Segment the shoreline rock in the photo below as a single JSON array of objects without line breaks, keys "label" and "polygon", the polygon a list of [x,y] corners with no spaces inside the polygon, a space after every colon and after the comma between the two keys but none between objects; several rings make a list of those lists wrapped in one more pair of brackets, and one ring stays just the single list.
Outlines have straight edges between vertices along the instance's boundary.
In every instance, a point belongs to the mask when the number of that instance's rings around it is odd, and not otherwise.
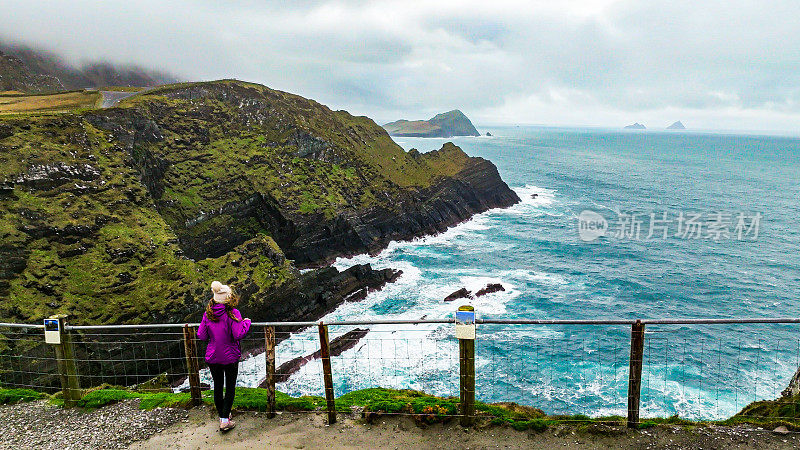
[{"label": "shoreline rock", "polygon": [[505,291],[504,285],[497,283],[489,283],[483,288],[476,292],[475,296],[478,297],[488,294],[496,292]]},{"label": "shoreline rock", "polygon": [[[360,341],[364,337],[368,334],[369,329],[356,328],[332,340],[329,345],[330,349],[330,355],[333,357],[341,355],[345,351],[354,348]],[[287,381],[293,374],[297,372],[310,361],[321,358],[321,350],[318,350],[308,355],[297,357],[287,362],[276,368],[275,379],[275,383],[281,383]],[[259,387],[266,387],[266,379],[259,381]]]},{"label": "shoreline rock", "polygon": [[470,291],[463,287],[455,291],[444,298],[444,302],[451,302],[461,298],[467,298],[472,299],[473,297]]}]

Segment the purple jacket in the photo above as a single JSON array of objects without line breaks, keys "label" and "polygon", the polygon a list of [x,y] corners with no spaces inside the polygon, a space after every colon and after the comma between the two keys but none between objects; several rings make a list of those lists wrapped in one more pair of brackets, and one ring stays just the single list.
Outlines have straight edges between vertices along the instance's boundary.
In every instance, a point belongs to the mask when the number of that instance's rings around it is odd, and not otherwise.
[{"label": "purple jacket", "polygon": [[212,308],[215,317],[219,318],[217,322],[209,321],[205,312],[196,335],[202,340],[208,341],[205,358],[207,363],[218,364],[229,364],[238,362],[241,356],[240,340],[246,335],[249,330],[251,323],[249,319],[242,320],[240,312],[236,309],[231,310],[240,321],[233,321],[225,311],[225,304],[216,304]]}]

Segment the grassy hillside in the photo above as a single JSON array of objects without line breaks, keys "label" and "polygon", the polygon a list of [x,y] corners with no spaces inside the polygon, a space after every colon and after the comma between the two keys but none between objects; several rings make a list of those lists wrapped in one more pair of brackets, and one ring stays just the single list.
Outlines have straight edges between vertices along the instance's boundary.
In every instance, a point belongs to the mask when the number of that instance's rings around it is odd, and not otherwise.
[{"label": "grassy hillside", "polygon": [[0,296],[10,300],[0,304],[0,320],[36,322],[53,313],[69,313],[81,323],[129,323],[196,319],[208,294],[207,283],[214,278],[233,284],[247,296],[249,307],[266,314],[275,302],[293,301],[302,303],[300,275],[285,254],[309,262],[385,244],[390,239],[438,230],[480,211],[518,201],[488,161],[469,157],[451,143],[432,153],[404,152],[373,120],[330,109],[311,100],[253,84],[229,80],[166,86],[125,100],[115,109],[73,111],[62,114],[19,114],[0,117]]},{"label": "grassy hillside", "polygon": [[[0,122],[3,150],[0,154],[0,178],[5,181],[0,196],[0,251],[3,255],[0,295],[11,300],[0,304],[0,319],[33,322],[56,312],[67,312],[82,323],[123,323],[152,321],[157,317],[179,321],[184,319],[186,308],[198,309],[196,298],[202,299],[208,280],[215,278],[244,282],[249,278],[259,278],[259,287],[267,290],[291,277],[291,267],[268,236],[260,236],[221,257],[195,262],[183,257],[175,235],[155,208],[136,171],[126,164],[127,155],[114,148],[112,136],[88,124],[80,115],[67,114],[59,116],[15,117]],[[248,272],[239,271],[233,264],[247,263]]]},{"label": "grassy hillside", "polygon": [[4,95],[0,94],[0,114],[13,114],[37,112],[62,112],[73,111],[77,109],[86,109],[96,107],[101,97],[100,93],[96,91],[73,91],[52,94],[30,95],[8,94]]}]

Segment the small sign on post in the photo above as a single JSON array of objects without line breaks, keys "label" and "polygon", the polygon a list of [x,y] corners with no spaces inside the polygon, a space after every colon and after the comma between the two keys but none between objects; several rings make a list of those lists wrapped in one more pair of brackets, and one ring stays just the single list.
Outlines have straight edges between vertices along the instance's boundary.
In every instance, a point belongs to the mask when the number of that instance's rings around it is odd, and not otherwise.
[{"label": "small sign on post", "polygon": [[461,339],[469,339],[474,340],[476,335],[475,316],[474,308],[468,305],[464,305],[459,307],[456,313],[456,338]]},{"label": "small sign on post", "polygon": [[45,343],[50,344],[56,345],[61,344],[61,321],[57,318],[49,318],[44,320],[44,327]]}]

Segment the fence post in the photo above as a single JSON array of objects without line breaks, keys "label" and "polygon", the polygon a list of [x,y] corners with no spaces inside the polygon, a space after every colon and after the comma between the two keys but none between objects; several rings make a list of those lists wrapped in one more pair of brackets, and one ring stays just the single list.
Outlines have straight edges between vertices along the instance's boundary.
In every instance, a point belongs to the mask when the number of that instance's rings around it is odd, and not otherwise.
[{"label": "fence post", "polygon": [[270,326],[265,326],[264,330],[265,334],[265,351],[266,373],[267,395],[267,415],[269,419],[275,417],[276,404],[275,395],[275,328]]},{"label": "fence post", "polygon": [[325,391],[325,395],[327,404],[328,416],[328,425],[336,423],[336,417],[334,393],[330,355],[328,328],[321,321],[319,324],[319,331],[321,350],[321,356],[323,368]]},{"label": "fence post", "polygon": [[627,421],[628,428],[637,428],[639,421],[640,396],[641,388],[641,377],[643,365],[644,339],[644,332],[645,326],[639,319],[632,325],[631,338],[631,344],[629,364],[628,406]]},{"label": "fence post", "polygon": [[49,319],[55,319],[59,321],[60,339],[60,343],[54,345],[58,369],[61,381],[64,400],[65,407],[74,407],[76,403],[81,397],[81,392],[71,333],[65,330],[66,322],[66,315],[54,315]]},{"label": "fence post", "polygon": [[187,373],[190,389],[191,404],[198,407],[202,401],[202,396],[200,386],[199,371],[197,358],[196,335],[196,329],[186,324],[183,329],[183,336]]},{"label": "fence post", "polygon": [[474,421],[475,409],[475,357],[474,353],[476,332],[475,331],[475,318],[474,307],[467,305],[460,306],[456,313],[456,336],[459,342],[460,389],[460,406],[461,414],[460,424],[464,427],[471,427]]}]

